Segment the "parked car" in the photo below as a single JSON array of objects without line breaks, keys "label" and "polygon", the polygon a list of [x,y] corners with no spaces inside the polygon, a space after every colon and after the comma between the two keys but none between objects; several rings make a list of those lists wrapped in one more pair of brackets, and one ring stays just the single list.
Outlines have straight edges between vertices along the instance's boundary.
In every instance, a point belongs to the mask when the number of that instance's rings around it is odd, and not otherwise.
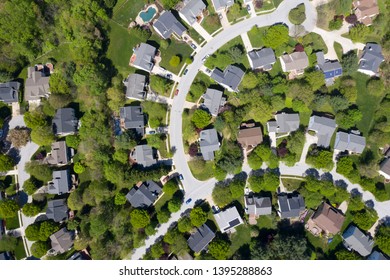
[{"label": "parked car", "polygon": [[192,198],[188,198],[190,199],[186,200],[186,202],[185,202],[187,205],[191,203],[192,202]]},{"label": "parked car", "polygon": [[216,205],[213,205],[212,208],[213,213],[216,214],[220,212],[220,208]]},{"label": "parked car", "polygon": [[186,68],[183,73],[183,75],[186,75],[188,71],[188,68]]},{"label": "parked car", "polygon": [[218,18],[222,20],[223,19],[223,15],[220,13],[217,15],[220,17]]},{"label": "parked car", "polygon": [[153,135],[151,134],[156,134],[156,131],[152,130],[151,131],[150,129],[149,134]]},{"label": "parked car", "polygon": [[211,70],[207,68],[206,68],[205,72],[208,74],[212,73],[211,72]]},{"label": "parked car", "polygon": [[211,54],[208,54],[202,58],[202,62],[205,62],[210,55]]},{"label": "parked car", "polygon": [[190,45],[192,49],[193,47],[194,51],[197,47],[195,44],[191,43]]},{"label": "parked car", "polygon": [[178,174],[180,175],[178,176],[180,180],[184,180],[184,178],[182,174]]},{"label": "parked car", "polygon": [[166,78],[171,79],[172,79],[173,75],[172,77],[172,74],[168,73],[166,76]]},{"label": "parked car", "polygon": [[250,5],[247,5],[246,8],[248,12],[252,9],[251,8]]},{"label": "parked car", "polygon": [[179,89],[176,89],[175,94],[176,97],[179,93]]}]

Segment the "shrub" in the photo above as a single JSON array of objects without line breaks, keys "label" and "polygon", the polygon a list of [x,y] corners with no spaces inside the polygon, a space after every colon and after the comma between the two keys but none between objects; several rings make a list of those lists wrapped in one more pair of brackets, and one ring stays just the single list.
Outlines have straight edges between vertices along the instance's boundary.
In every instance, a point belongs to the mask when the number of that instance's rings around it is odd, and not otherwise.
[{"label": "shrub", "polygon": [[192,121],[196,127],[202,129],[208,125],[209,125],[211,119],[211,115],[207,112],[203,110],[199,109],[197,109],[194,113],[191,120],[193,120]]},{"label": "shrub", "polygon": [[289,19],[293,24],[298,25],[302,24],[306,19],[305,10],[305,5],[303,4],[301,4],[296,7],[292,9],[289,13]]},{"label": "shrub", "polygon": [[328,28],[331,30],[338,30],[342,27],[343,21],[341,18],[337,17],[334,18],[334,19],[329,22]]},{"label": "shrub", "polygon": [[34,243],[33,243],[31,247],[31,252],[34,257],[39,258],[43,257],[47,252],[50,248],[48,242],[44,241],[38,241]]},{"label": "shrub", "polygon": [[170,59],[169,64],[173,67],[178,67],[181,61],[180,57],[178,56],[174,56]]}]

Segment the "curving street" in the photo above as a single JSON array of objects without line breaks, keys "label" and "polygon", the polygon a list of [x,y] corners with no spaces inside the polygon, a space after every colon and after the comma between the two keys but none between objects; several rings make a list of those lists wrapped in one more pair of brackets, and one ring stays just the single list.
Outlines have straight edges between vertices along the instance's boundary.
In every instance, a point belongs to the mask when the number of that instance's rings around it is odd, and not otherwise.
[{"label": "curving street", "polygon": [[[140,259],[145,253],[147,249],[156,242],[156,240],[165,234],[172,223],[176,222],[185,211],[193,207],[196,200],[205,198],[211,195],[214,186],[217,181],[216,179],[211,179],[207,181],[200,181],[194,178],[188,166],[183,144],[182,135],[182,115],[186,100],[186,95],[189,91],[190,87],[198,72],[203,65],[202,58],[208,54],[212,54],[225,44],[234,38],[249,31],[254,26],[263,27],[279,23],[283,23],[290,27],[290,33],[294,26],[289,22],[288,17],[289,11],[294,8],[299,4],[304,3],[306,10],[306,19],[303,25],[307,31],[317,33],[322,36],[328,47],[328,53],[325,57],[334,59],[335,53],[333,46],[334,42],[341,42],[344,52],[357,48],[361,49],[365,46],[361,44],[355,44],[350,40],[334,32],[326,31],[316,27],[317,15],[316,9],[312,2],[308,0],[287,0],[282,2],[276,10],[271,13],[249,18],[227,27],[206,43],[197,53],[194,57],[193,63],[189,65],[187,74],[181,77],[178,85],[179,95],[174,97],[170,115],[170,123],[169,130],[171,146],[175,152],[173,158],[177,172],[183,175],[184,179],[182,182],[185,189],[185,200],[191,198],[192,202],[188,205],[184,204],[179,212],[174,213],[167,223],[160,225],[156,234],[150,237],[145,241],[145,245],[133,251],[130,259]],[[356,184],[352,184],[349,180],[334,171],[331,172],[334,180],[343,180],[348,186],[349,191],[356,188],[363,194],[363,200],[373,200],[375,210],[377,211],[380,219],[390,215],[390,201],[382,202],[377,202],[372,194],[368,192],[364,192],[360,186]],[[293,167],[288,167],[281,163],[279,168],[281,175],[288,175],[301,176],[305,171],[311,167],[302,160]],[[251,170],[245,163],[242,169],[245,173]]]}]

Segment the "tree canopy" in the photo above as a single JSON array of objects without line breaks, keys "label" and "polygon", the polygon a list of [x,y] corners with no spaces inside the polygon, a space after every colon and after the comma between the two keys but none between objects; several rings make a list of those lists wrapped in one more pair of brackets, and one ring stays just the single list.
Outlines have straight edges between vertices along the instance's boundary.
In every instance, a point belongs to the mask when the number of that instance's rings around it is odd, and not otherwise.
[{"label": "tree canopy", "polygon": [[134,227],[138,229],[139,228],[145,228],[150,222],[150,217],[147,211],[139,209],[134,209],[130,214],[130,221],[133,226]]}]

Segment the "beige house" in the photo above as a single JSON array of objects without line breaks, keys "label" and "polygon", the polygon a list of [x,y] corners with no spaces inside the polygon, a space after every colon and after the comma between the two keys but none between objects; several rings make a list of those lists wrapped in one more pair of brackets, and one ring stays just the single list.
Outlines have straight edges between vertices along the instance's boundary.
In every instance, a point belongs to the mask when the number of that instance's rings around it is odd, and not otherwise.
[{"label": "beige house", "polygon": [[324,202],[319,206],[317,210],[308,221],[305,227],[314,235],[318,235],[323,232],[327,235],[335,235],[340,231],[346,217],[337,209],[328,204],[329,203]]},{"label": "beige house", "polygon": [[309,66],[309,62],[308,57],[305,52],[293,52],[295,53],[282,55],[280,58],[281,65],[284,72],[290,72],[289,79],[292,79],[299,75],[301,75],[304,73],[304,69],[308,67]]},{"label": "beige house", "polygon": [[240,128],[237,139],[238,143],[245,149],[246,148],[253,148],[262,143],[263,141],[263,137],[262,132],[260,127],[255,127],[255,124],[251,124],[243,123]]},{"label": "beige house", "polygon": [[357,0],[359,1],[355,1],[352,3],[355,13],[357,17],[358,21],[368,26],[372,24],[373,20],[373,18],[379,14],[378,0]]},{"label": "beige house", "polygon": [[25,100],[32,104],[39,104],[42,97],[43,98],[47,98],[50,93],[50,88],[49,84],[50,76],[49,76],[51,71],[49,68],[42,65],[37,65],[32,67],[28,67],[28,73],[27,78],[25,84]]}]

